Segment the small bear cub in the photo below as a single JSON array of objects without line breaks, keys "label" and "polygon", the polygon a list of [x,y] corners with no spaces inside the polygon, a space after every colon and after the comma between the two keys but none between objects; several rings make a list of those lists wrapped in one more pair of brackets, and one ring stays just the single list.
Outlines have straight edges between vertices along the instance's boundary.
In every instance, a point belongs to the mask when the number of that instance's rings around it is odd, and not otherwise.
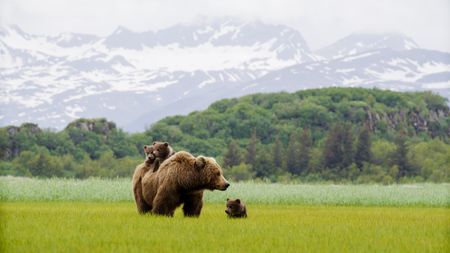
[{"label": "small bear cub", "polygon": [[235,200],[227,198],[226,208],[225,212],[227,213],[228,218],[245,218],[247,217],[247,213],[245,205],[240,199],[237,199]]},{"label": "small bear cub", "polygon": [[153,145],[149,146],[145,145],[144,147],[144,151],[146,156],[145,162],[147,166],[151,166],[152,164],[154,165],[152,169],[153,172],[156,172],[158,170],[160,163],[175,153],[171,146],[166,142],[154,142]]}]

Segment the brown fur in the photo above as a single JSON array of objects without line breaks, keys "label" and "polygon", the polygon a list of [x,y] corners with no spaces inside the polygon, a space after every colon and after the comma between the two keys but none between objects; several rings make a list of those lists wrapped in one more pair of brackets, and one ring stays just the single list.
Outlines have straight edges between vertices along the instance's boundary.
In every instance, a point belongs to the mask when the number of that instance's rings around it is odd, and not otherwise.
[{"label": "brown fur", "polygon": [[161,164],[159,170],[153,173],[146,173],[142,180],[143,196],[145,201],[152,209],[152,213],[162,215],[173,216],[175,209],[183,203],[183,212],[185,216],[199,216],[203,205],[203,191],[206,189],[213,190],[217,189],[222,191],[226,190],[229,184],[223,176],[222,169],[213,158],[200,156],[196,157],[187,152],[181,151],[172,156]]},{"label": "brown fur", "polygon": [[132,189],[134,196],[134,197],[138,212],[142,214],[149,212],[151,209],[149,205],[147,205],[142,196],[143,196],[142,187],[142,178],[144,177],[145,173],[151,170],[153,171],[151,163],[150,166],[147,162],[143,162],[143,163],[137,166],[134,172],[132,180]]},{"label": "brown fur", "polygon": [[231,218],[245,218],[247,217],[247,213],[245,204],[239,199],[234,200],[232,199],[227,199],[226,208],[225,212],[226,212],[228,217]]},{"label": "brown fur", "polygon": [[157,171],[162,161],[163,161],[173,154],[173,150],[168,143],[158,142],[154,142],[152,146],[144,145],[144,151],[146,155],[145,161],[141,164],[137,166],[134,172],[132,180],[132,189],[134,196],[138,212],[142,214],[146,213],[151,211],[151,207],[145,201],[143,197],[142,186],[142,179],[146,173],[153,172]]}]

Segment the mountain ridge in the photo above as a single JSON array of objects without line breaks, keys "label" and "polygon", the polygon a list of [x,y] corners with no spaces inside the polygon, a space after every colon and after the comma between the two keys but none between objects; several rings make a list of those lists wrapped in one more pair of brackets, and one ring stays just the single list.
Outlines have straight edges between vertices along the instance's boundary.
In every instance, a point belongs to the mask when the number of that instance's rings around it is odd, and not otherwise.
[{"label": "mountain ridge", "polygon": [[333,59],[348,55],[355,54],[376,49],[390,48],[399,51],[420,48],[418,44],[411,38],[401,33],[353,33],[335,42],[316,51],[316,53],[328,59]]},{"label": "mountain ridge", "polygon": [[[447,53],[416,48],[417,44],[405,35],[391,34],[390,39],[382,40],[383,36],[351,35],[325,48],[328,53],[320,55],[321,50],[312,52],[300,32],[287,26],[225,19],[202,24],[176,25],[156,31],[134,32],[124,27],[119,27],[106,36],[99,36],[76,33],[64,33],[54,36],[28,34],[15,26],[0,29],[0,97],[0,125],[15,124],[28,121],[36,122],[45,127],[60,128],[77,117],[106,117],[116,122],[127,130],[138,131],[166,116],[203,109],[216,100],[223,98],[238,97],[254,92],[279,91],[331,86],[354,86],[386,88],[396,90],[431,90],[450,98],[450,57]],[[358,62],[377,71],[369,73],[361,67],[350,73],[348,66]],[[352,51],[350,45],[357,45],[357,36],[367,38],[362,42],[373,40],[379,43],[366,43]],[[276,76],[294,69],[307,75],[296,75]],[[363,55],[380,51],[378,58],[373,55]],[[347,39],[349,47],[341,47]],[[402,48],[400,41],[406,42]],[[401,75],[397,79],[391,75]]]}]

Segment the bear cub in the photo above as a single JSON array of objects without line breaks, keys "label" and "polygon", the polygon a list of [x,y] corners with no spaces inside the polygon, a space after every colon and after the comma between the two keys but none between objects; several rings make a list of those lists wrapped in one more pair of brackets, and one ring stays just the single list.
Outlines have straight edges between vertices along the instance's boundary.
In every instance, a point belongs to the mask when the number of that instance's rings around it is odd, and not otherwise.
[{"label": "bear cub", "polygon": [[158,171],[159,166],[162,162],[163,161],[169,157],[174,154],[174,151],[170,145],[166,142],[154,142],[153,145],[149,146],[145,145],[144,147],[144,151],[146,156],[145,160],[145,164],[154,172]]},{"label": "bear cub", "polygon": [[228,218],[245,218],[247,217],[247,213],[245,204],[239,199],[233,200],[234,199],[229,199],[227,198],[226,208],[225,212],[227,213]]}]

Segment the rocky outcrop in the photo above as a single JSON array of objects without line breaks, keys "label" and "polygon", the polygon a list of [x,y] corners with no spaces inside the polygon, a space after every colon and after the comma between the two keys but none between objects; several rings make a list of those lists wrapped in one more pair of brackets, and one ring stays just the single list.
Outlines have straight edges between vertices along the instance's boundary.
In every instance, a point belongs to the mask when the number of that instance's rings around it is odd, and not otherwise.
[{"label": "rocky outcrop", "polygon": [[[371,130],[375,130],[375,129],[379,122],[385,122],[388,128],[394,129],[398,129],[400,127],[407,127],[411,126],[414,130],[414,132],[409,134],[417,134],[421,132],[427,132],[432,135],[435,135],[432,133],[438,129],[435,128],[445,127],[447,126],[441,126],[441,122],[445,121],[449,118],[450,114],[448,110],[438,109],[434,110],[430,110],[425,113],[420,113],[416,111],[402,110],[395,112],[385,112],[381,113],[375,112],[369,109],[370,108],[365,108],[367,115],[367,120],[369,124]],[[448,126],[446,130],[449,135],[450,133],[450,129]]]},{"label": "rocky outcrop", "polygon": [[95,119],[86,119],[82,118],[72,122],[66,127],[66,129],[75,128],[82,129],[80,130],[95,132],[95,133],[107,136],[110,134],[113,129],[116,129],[116,124],[103,118]]},{"label": "rocky outcrop", "polygon": [[5,147],[1,147],[0,153],[1,159],[5,159],[8,160],[13,158],[19,155],[21,151],[19,140],[21,139],[17,137],[21,134],[23,138],[31,138],[42,131],[37,124],[31,123],[23,123],[20,127],[14,126],[9,126],[5,127],[8,143]]}]

